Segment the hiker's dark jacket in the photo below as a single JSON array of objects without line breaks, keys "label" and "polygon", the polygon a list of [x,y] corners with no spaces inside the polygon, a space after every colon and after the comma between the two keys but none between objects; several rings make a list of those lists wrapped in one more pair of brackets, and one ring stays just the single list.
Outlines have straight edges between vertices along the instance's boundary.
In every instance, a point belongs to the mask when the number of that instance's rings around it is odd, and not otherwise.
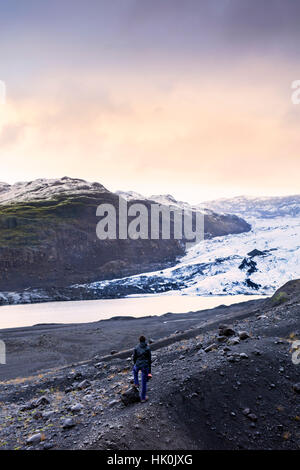
[{"label": "hiker's dark jacket", "polygon": [[133,355],[133,361],[136,366],[140,368],[147,367],[148,367],[150,373],[151,371],[151,351],[147,343],[143,342],[144,343],[139,343],[139,345],[135,347]]}]

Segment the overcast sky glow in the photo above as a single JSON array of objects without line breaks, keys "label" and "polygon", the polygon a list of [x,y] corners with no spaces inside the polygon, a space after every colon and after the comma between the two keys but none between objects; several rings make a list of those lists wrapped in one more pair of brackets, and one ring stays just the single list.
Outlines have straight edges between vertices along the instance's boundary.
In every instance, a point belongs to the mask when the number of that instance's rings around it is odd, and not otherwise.
[{"label": "overcast sky glow", "polygon": [[73,0],[9,0],[0,0],[0,80],[6,81],[7,103],[0,106],[0,181],[14,182],[43,177],[61,177],[66,175],[100,182],[110,189],[131,189],[146,194],[167,193],[192,202],[240,194],[275,195],[299,193],[300,153],[300,107],[291,103],[291,82],[300,78],[300,2],[292,0]]}]

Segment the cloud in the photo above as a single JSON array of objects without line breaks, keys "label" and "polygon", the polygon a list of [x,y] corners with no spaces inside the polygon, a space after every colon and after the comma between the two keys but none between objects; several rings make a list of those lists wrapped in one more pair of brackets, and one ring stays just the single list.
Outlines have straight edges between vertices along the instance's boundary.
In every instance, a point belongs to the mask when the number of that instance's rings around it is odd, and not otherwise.
[{"label": "cloud", "polygon": [[3,149],[7,149],[7,147],[16,145],[17,142],[21,140],[24,134],[26,127],[26,125],[22,124],[9,124],[4,126],[1,130],[0,137],[0,148]]},{"label": "cloud", "polygon": [[[191,186],[210,186],[221,195],[230,189],[243,188],[268,191],[275,187],[278,191],[290,186],[296,188],[298,184],[299,162],[297,150],[300,142],[296,126],[290,124],[286,117],[290,111],[289,87],[285,90],[286,78],[273,82],[274,71],[269,69],[269,76],[263,63],[249,63],[235,70],[234,81],[231,73],[224,73],[221,81],[217,75],[182,77],[166,89],[159,86],[160,77],[145,79],[131,74],[119,76],[111,75],[109,81],[94,72],[81,77],[50,77],[39,87],[38,82],[34,88],[37,94],[12,101],[9,105],[8,120],[3,128],[9,148],[0,150],[0,160],[5,159],[7,172],[11,175],[9,179],[27,179],[14,176],[17,168],[31,179],[34,177],[68,175],[91,179],[97,179],[105,185],[124,187],[124,183],[147,185],[149,180],[167,191],[167,185],[185,186],[188,181]],[[253,80],[242,80],[246,75],[251,77],[251,70],[254,74]],[[27,127],[21,131],[24,121]],[[285,167],[285,179],[281,177]]]},{"label": "cloud", "polygon": [[106,185],[135,188],[143,193],[143,186],[157,185],[151,192],[170,192],[173,187],[195,194],[197,186],[210,187],[221,196],[240,189],[247,191],[294,191],[298,184],[299,162],[298,112],[290,104],[290,82],[297,78],[299,34],[298,22],[300,3],[290,0],[214,0],[210,1],[186,0],[117,0],[113,2],[68,0],[47,2],[28,0],[26,4],[13,0],[3,7],[0,20],[1,34],[0,48],[3,79],[7,82],[8,98],[5,115],[0,108],[0,160],[3,166],[1,178],[10,181],[68,174],[88,179],[97,179]]}]

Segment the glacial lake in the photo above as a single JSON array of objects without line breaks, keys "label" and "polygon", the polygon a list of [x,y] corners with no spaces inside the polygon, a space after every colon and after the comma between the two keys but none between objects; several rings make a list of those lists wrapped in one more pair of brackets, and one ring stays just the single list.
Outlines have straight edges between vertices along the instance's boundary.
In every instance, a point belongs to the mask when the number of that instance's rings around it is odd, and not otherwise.
[{"label": "glacial lake", "polygon": [[52,302],[36,304],[15,305],[3,306],[0,307],[0,329],[30,326],[38,324],[61,323],[69,324],[72,323],[87,323],[111,318],[115,316],[127,316],[140,317],[152,315],[161,315],[169,312],[176,313],[181,313],[202,310],[216,307],[220,305],[229,305],[240,302],[264,298],[264,296],[256,295],[208,296],[210,297],[184,295],[162,294],[163,295],[132,296],[121,299],[111,299],[63,302]]}]

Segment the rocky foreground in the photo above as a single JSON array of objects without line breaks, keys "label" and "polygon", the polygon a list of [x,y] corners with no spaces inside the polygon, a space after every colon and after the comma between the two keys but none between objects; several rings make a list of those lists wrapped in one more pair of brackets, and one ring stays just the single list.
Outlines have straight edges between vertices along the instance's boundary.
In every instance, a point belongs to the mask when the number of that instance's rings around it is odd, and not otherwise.
[{"label": "rocky foreground", "polygon": [[[177,331],[162,339],[154,338],[152,343],[153,357],[153,378],[149,385],[149,401],[145,404],[140,403],[131,388],[131,350],[113,351],[109,354],[60,368],[50,369],[33,376],[2,381],[0,387],[1,413],[0,441],[2,449],[239,449],[298,449],[300,440],[300,365],[297,359],[296,341],[300,339],[300,281],[292,281],[282,288],[269,300],[250,304],[248,308],[230,310],[225,314],[214,316],[204,321],[202,316],[191,328]],[[136,320],[122,320],[133,324]]]}]

